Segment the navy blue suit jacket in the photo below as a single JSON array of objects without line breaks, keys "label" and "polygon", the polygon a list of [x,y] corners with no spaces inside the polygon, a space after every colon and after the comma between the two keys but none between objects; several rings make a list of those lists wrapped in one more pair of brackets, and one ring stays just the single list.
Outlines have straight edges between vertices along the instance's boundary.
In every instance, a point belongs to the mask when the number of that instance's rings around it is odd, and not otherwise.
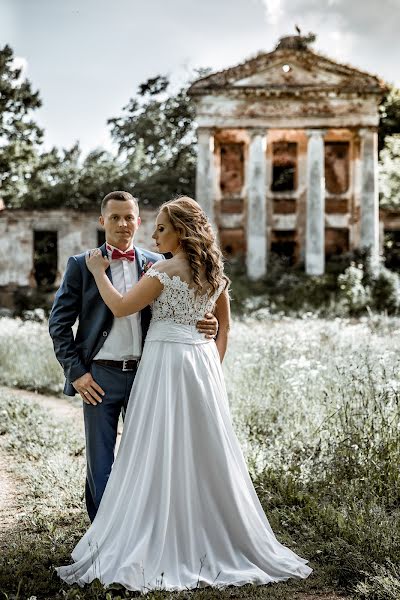
[{"label": "navy blue suit jacket", "polygon": [[[91,362],[102,346],[111,329],[114,317],[112,313],[102,300],[93,276],[87,268],[84,253],[69,258],[62,283],[56,294],[49,320],[49,331],[53,341],[55,355],[63,368],[66,379],[64,389],[65,394],[71,396],[75,395],[76,391],[72,385],[74,381],[89,371]],[[162,255],[135,247],[135,255],[139,278],[147,269],[148,265],[164,258]],[[149,326],[151,315],[150,306],[140,312],[143,344]],[[79,322],[75,338],[72,328],[78,318]],[[103,255],[107,255],[106,247],[104,243],[100,248]],[[107,268],[106,273],[112,282],[111,269]]]}]

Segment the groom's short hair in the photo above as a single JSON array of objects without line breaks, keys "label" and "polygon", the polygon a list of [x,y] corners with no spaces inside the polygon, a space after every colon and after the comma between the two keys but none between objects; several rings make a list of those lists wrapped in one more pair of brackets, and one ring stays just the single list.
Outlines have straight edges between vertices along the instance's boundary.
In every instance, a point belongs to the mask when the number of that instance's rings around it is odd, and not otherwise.
[{"label": "groom's short hair", "polygon": [[126,201],[133,201],[136,210],[139,214],[139,209],[138,200],[133,195],[128,192],[124,191],[113,191],[106,195],[103,199],[101,205],[101,212],[103,215],[108,202],[111,200]]}]

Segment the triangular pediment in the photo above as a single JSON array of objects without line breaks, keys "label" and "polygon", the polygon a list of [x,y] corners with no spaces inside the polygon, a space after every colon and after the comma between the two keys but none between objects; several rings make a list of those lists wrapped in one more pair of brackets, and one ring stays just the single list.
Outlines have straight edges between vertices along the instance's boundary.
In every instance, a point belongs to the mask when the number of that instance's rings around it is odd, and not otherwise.
[{"label": "triangular pediment", "polygon": [[321,68],[310,69],[303,66],[298,61],[285,59],[272,64],[267,68],[254,73],[248,76],[232,82],[233,87],[259,87],[282,86],[286,85],[298,87],[320,85],[338,86],[344,83],[344,78],[343,74]]},{"label": "triangular pediment", "polygon": [[212,74],[197,81],[190,88],[191,93],[198,94],[228,90],[252,89],[271,90],[275,89],[293,91],[307,88],[324,89],[336,89],[350,91],[378,93],[383,89],[383,83],[376,77],[354,68],[336,62],[310,50],[279,50],[261,55],[234,67]]}]

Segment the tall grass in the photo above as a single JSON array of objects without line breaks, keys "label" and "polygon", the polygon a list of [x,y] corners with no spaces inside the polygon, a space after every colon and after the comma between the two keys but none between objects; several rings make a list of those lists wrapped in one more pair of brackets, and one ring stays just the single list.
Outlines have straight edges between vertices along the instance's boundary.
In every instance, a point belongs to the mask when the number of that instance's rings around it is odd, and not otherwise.
[{"label": "tall grass", "polygon": [[[240,589],[240,598],[294,598],[297,590],[340,589],[361,600],[388,600],[400,597],[400,378],[400,319],[375,317],[352,321],[347,319],[323,320],[307,315],[302,319],[275,319],[259,310],[252,320],[234,322],[229,351],[224,365],[232,415],[260,499],[279,539],[310,560],[315,572],[310,580],[266,588]],[[0,574],[0,590],[15,594],[15,589],[8,582],[12,573],[19,574],[14,583],[21,581],[24,594],[45,598],[107,598],[98,582],[83,591],[60,584],[52,572],[53,565],[66,564],[70,550],[87,525],[82,498],[84,474],[83,441],[78,424],[58,422],[28,402],[0,394],[1,426],[0,446],[14,456],[15,470],[28,486],[25,516],[21,517],[25,535],[14,540],[3,565],[4,577]],[[34,354],[38,385],[42,356],[51,360],[51,345],[44,326],[37,326],[38,349]],[[203,598],[229,598],[232,591],[196,591]],[[25,339],[24,328],[32,324],[18,324],[18,335]],[[0,320],[0,342],[3,336],[4,321],[10,331],[8,320]],[[55,364],[59,379],[54,376],[53,384],[62,383],[61,372]],[[44,369],[45,389],[51,379]],[[111,593],[116,597],[124,593],[116,589]],[[168,597],[159,591],[153,597]]]},{"label": "tall grass", "polygon": [[41,323],[30,321],[24,321],[20,319],[0,318],[0,384],[48,393],[61,394],[63,387],[62,370],[54,355],[47,327]]},{"label": "tall grass", "polygon": [[356,592],[360,598],[374,598],[380,580],[397,592],[400,581],[398,574],[400,555],[400,378],[400,320],[376,317],[356,322],[345,320],[323,321],[311,318],[273,322],[268,327],[258,322],[239,324],[235,327],[236,352],[230,354],[226,367],[234,417],[257,489],[266,509],[283,533],[303,542],[306,556],[324,565],[325,570],[339,585]]},{"label": "tall grass", "polygon": [[77,422],[69,421],[62,422],[54,418],[51,413],[29,400],[23,399],[18,395],[0,389],[0,450],[10,455],[10,461],[15,477],[15,492],[18,497],[19,506],[14,518],[14,530],[6,532],[6,540],[0,538],[0,598],[27,598],[34,596],[41,598],[55,597],[60,587],[54,575],[53,564],[68,561],[70,548],[87,525],[87,520],[82,508],[82,495],[84,476],[84,442],[82,429]]}]

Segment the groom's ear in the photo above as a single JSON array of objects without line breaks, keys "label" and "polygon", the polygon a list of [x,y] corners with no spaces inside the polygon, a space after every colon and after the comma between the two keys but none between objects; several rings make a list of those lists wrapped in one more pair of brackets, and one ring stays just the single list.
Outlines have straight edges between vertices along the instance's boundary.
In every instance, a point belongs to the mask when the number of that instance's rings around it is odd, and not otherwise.
[{"label": "groom's ear", "polygon": [[103,215],[100,215],[99,217],[99,221],[100,225],[104,227],[104,219]]}]

